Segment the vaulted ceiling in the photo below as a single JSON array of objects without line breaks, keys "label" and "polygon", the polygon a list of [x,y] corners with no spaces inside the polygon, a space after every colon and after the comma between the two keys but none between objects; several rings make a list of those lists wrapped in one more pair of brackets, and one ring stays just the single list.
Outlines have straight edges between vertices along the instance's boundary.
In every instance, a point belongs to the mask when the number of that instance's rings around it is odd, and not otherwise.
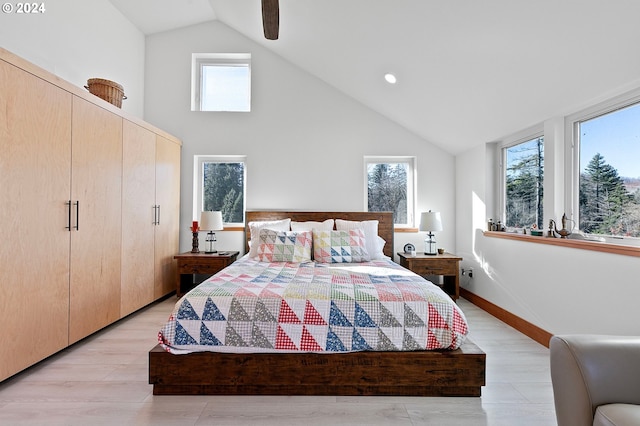
[{"label": "vaulted ceiling", "polygon": [[[637,50],[640,39],[640,0],[448,0],[280,0],[280,35],[278,40],[265,40],[262,29],[260,0],[109,0],[146,35],[216,19],[430,142],[454,154],[485,142],[493,142],[550,118],[571,113],[592,103],[640,86],[640,55]],[[396,85],[387,84],[382,76],[390,71],[399,79]]]}]

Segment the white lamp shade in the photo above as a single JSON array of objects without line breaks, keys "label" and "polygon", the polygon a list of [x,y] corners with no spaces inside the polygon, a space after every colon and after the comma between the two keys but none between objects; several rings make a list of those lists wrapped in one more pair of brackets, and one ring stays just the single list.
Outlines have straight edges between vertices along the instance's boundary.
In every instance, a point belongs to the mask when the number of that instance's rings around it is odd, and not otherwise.
[{"label": "white lamp shade", "polygon": [[443,229],[440,212],[435,212],[430,211],[421,213],[420,230],[421,231],[431,232],[442,231]]},{"label": "white lamp shade", "polygon": [[204,231],[210,231],[223,230],[223,224],[222,213],[219,211],[201,211],[200,229]]}]

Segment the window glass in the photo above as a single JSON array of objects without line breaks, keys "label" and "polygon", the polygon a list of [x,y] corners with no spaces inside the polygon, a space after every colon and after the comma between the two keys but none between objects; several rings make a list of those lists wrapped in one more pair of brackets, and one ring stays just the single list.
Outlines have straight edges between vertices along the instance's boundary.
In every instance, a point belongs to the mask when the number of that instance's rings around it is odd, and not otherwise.
[{"label": "window glass", "polygon": [[635,104],[600,116],[579,122],[579,226],[580,230],[587,233],[617,236],[640,237],[640,157],[640,104]]},{"label": "window glass", "polygon": [[506,227],[528,228],[535,224],[538,228],[543,229],[543,193],[544,157],[544,138],[540,136],[504,149],[504,153],[506,165],[505,170],[505,223]]},{"label": "window glass", "polygon": [[204,65],[202,69],[201,111],[250,111],[249,98],[250,100],[249,87],[247,83],[249,76],[249,70],[248,66]]},{"label": "window glass", "polygon": [[222,211],[223,221],[227,226],[228,224],[244,224],[245,198],[245,187],[246,175],[245,164],[242,157],[196,156],[196,182],[198,195],[194,204],[194,217],[199,217],[200,211]]},{"label": "window glass", "polygon": [[212,111],[245,112],[250,111],[251,97],[251,79],[250,54],[194,54],[192,61],[192,111]]},{"label": "window glass", "polygon": [[414,198],[414,158],[381,158],[365,157],[367,186],[367,211],[371,212],[384,211],[393,211],[394,224],[401,226],[413,226]]}]

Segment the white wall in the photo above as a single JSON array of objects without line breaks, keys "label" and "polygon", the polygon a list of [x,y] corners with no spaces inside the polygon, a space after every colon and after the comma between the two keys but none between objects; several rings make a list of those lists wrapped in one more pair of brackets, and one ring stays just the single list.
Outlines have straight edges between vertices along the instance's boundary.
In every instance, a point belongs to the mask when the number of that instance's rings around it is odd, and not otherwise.
[{"label": "white wall", "polygon": [[103,78],[117,82],[123,86],[128,99],[123,101],[122,109],[138,117],[143,117],[144,75],[144,56],[145,42],[144,35],[130,22],[107,0],[93,0],[89,2],[78,0],[53,0],[45,3],[45,12],[41,14],[32,14],[0,13],[0,46],[25,59],[80,87],[84,86],[89,78]]},{"label": "white wall", "polygon": [[[493,144],[486,144],[456,156],[457,250],[465,259],[461,264],[474,267],[474,278],[462,277],[461,286],[512,313],[553,334],[566,333],[593,333],[631,335],[640,335],[640,311],[638,305],[640,290],[637,277],[640,272],[640,258],[518,241],[485,237],[481,232],[486,229],[486,218],[495,216],[495,160],[496,156]],[[554,134],[557,140],[561,131],[556,128],[563,126],[563,121],[555,118],[545,123],[545,134]],[[548,212],[545,204],[545,211],[550,217],[559,207]]]},{"label": "white wall", "polygon": [[[217,21],[149,36],[146,42],[146,76],[145,119],[182,139],[181,206],[181,250],[191,250],[191,238],[187,231],[193,217],[193,155],[247,155],[247,209],[275,209],[360,211],[364,210],[364,188],[363,155],[404,155],[417,157],[418,181],[418,212],[430,209],[442,212],[445,230],[437,235],[439,245],[455,251],[454,208],[454,157],[381,116],[223,24]],[[219,53],[232,52],[252,54],[252,111],[248,113],[190,112],[191,54],[204,52]],[[243,249],[241,233],[217,232],[219,249]],[[425,234],[402,234],[396,236],[395,247],[398,252],[410,240],[420,248]]]}]

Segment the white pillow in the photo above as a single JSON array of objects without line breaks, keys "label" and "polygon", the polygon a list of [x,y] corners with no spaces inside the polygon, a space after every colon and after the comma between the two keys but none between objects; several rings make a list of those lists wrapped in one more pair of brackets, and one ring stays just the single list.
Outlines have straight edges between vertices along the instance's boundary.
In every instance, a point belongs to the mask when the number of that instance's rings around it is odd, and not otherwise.
[{"label": "white pillow", "polygon": [[378,239],[378,226],[379,222],[378,220],[356,221],[351,221],[339,219],[336,219],[336,229],[340,230],[363,229],[366,241],[366,249],[371,259],[372,260],[382,259],[387,258],[382,251],[384,245]]},{"label": "white pillow", "polygon": [[259,239],[260,229],[270,229],[276,231],[290,231],[291,218],[286,219],[271,221],[259,221],[249,222],[249,226],[251,237],[249,244],[250,249],[249,254],[249,258],[255,258],[258,253]]},{"label": "white pillow", "polygon": [[378,246],[379,250],[382,254],[380,255],[383,257],[376,257],[376,259],[385,258],[388,256],[384,255],[384,247],[386,244],[386,240],[379,236],[377,236],[376,239],[377,243],[378,241]]},{"label": "white pillow", "polygon": [[315,229],[318,230],[334,230],[334,219],[328,219],[322,222],[312,221],[299,222],[291,221],[291,230],[300,232],[301,231],[311,231]]}]

